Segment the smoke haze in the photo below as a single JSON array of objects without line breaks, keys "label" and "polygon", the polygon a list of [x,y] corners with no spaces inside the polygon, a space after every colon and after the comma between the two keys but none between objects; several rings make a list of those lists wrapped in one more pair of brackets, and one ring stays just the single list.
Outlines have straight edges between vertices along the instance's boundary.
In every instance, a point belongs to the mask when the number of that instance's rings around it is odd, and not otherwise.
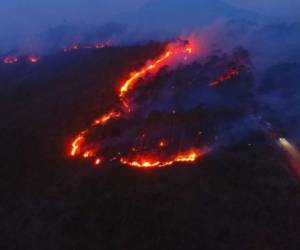
[{"label": "smoke haze", "polygon": [[162,32],[167,29],[184,28],[211,22],[218,18],[223,17],[239,18],[243,15],[249,17],[250,13],[256,13],[252,16],[252,21],[259,20],[263,17],[269,20],[282,21],[292,21],[299,20],[300,3],[296,0],[282,1],[284,0],[268,1],[269,0],[247,2],[239,0],[226,0],[227,4],[221,1],[208,1],[204,0],[200,1],[150,0],[109,0],[101,1],[91,0],[87,1],[81,0],[67,0],[63,1],[55,0],[51,1],[45,0],[6,0],[0,2],[0,39],[2,44],[15,44],[17,40],[27,39],[31,36],[40,33],[45,32],[49,29],[57,26],[66,25],[78,27],[96,27],[111,21],[123,21],[135,28],[144,29],[144,27],[150,30],[157,27],[157,23],[164,22]]},{"label": "smoke haze", "polygon": [[[25,50],[46,50],[50,48],[59,48],[72,42],[89,42],[113,37],[120,44],[172,39],[183,34],[198,33],[200,38],[204,36],[206,49],[218,48],[228,52],[238,46],[243,46],[250,54],[255,74],[255,84],[259,90],[261,84],[266,85],[266,72],[273,75],[281,73],[276,65],[283,62],[290,63],[289,69],[296,66],[292,63],[297,63],[300,56],[300,24],[296,22],[299,18],[300,3],[295,0],[284,1],[280,0],[272,1],[264,0],[247,2],[239,0],[217,0],[213,1],[201,0],[142,0],[125,0],[101,1],[91,0],[87,2],[82,0],[62,1],[13,0],[0,2],[0,48],[4,54],[14,49]],[[278,100],[278,90],[275,97],[273,91],[270,87],[266,98],[266,91],[262,93],[256,93],[259,97],[263,96],[263,107],[273,106],[274,111],[271,115],[277,117],[286,107],[282,104],[278,110],[277,105],[273,105],[274,99]],[[288,75],[290,87],[294,88],[297,81],[297,75]],[[292,117],[298,117],[298,110],[292,110]],[[275,80],[271,79],[268,83],[271,87]],[[279,74],[277,79],[283,77]],[[286,118],[281,116],[279,120]],[[271,116],[268,112],[267,116]]]}]

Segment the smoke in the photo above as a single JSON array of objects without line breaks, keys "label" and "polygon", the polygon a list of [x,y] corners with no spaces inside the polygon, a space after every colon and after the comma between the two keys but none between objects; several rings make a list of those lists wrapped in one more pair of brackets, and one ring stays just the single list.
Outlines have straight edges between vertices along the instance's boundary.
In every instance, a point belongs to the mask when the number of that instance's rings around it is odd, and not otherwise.
[{"label": "smoke", "polygon": [[114,17],[122,12],[132,11],[138,8],[146,2],[146,0],[128,0],[124,1],[120,0],[101,1],[93,0],[86,1],[82,0],[69,0],[63,1],[55,0],[51,1],[45,0],[13,0],[9,1],[0,1],[0,50],[4,53],[13,49],[24,50],[34,50],[43,51],[48,50],[57,44],[59,38],[62,42],[69,43],[75,40],[79,41],[88,37],[92,33],[97,33],[97,30],[108,23],[114,22]]},{"label": "smoke", "polygon": [[[80,156],[94,160],[102,159],[111,160],[119,160],[126,165],[139,166],[168,166],[180,160],[194,161],[196,156],[228,144],[230,139],[232,143],[241,140],[250,130],[248,114],[253,104],[252,92],[253,80],[251,69],[251,61],[246,50],[236,47],[230,54],[219,51],[210,52],[205,50],[204,41],[193,35],[188,42],[183,40],[169,44],[159,56],[147,62],[142,67],[132,71],[121,83],[119,89],[119,102],[115,103],[114,107],[101,116],[88,128],[82,132],[73,140],[70,151],[71,157]],[[219,135],[223,144],[218,141]]]},{"label": "smoke", "polygon": [[[146,130],[150,139],[144,144],[151,145],[163,137],[172,138],[170,144],[181,146],[183,133],[185,144],[198,146],[202,144],[221,145],[214,137],[218,136],[226,144],[237,141],[257,128],[257,124],[251,122],[251,115],[262,116],[275,127],[292,137],[298,137],[297,128],[300,122],[298,90],[300,46],[300,23],[295,22],[297,18],[290,8],[283,10],[281,2],[272,2],[272,8],[266,16],[264,4],[270,5],[269,1],[261,2],[259,6],[254,1],[251,5],[239,1],[177,0],[126,1],[88,2],[79,0],[61,3],[61,1],[32,1],[17,4],[13,1],[1,4],[0,22],[7,27],[0,32],[2,52],[11,54],[37,51],[41,54],[65,47],[69,44],[88,44],[100,41],[112,41],[112,45],[127,45],[147,43],[151,40],[164,42],[174,40],[179,37],[183,40],[187,39],[199,47],[192,61],[172,63],[158,70],[156,76],[148,79],[146,75],[142,85],[127,98],[134,106],[136,117],[127,117],[120,123],[128,128],[121,137],[120,130],[116,124],[116,129],[119,139],[112,142],[104,140],[103,144],[109,152],[122,151],[129,138],[138,138],[141,131]],[[99,140],[99,132],[95,131],[95,140]],[[196,141],[201,131],[201,143]],[[296,3],[292,3],[293,9],[297,9]],[[145,63],[149,68],[152,63]],[[134,146],[127,145],[127,149]]]},{"label": "smoke", "polygon": [[297,0],[256,0],[249,1],[235,0],[227,0],[225,1],[229,3],[244,8],[254,11],[271,20],[274,22],[290,21],[292,22],[299,21],[300,7],[300,2]]},{"label": "smoke", "polygon": [[[271,4],[267,1],[263,2],[259,1],[260,9],[254,0],[250,4],[243,1],[231,0],[224,1],[220,0],[211,1],[205,0],[181,0],[177,1],[171,0],[126,0],[98,1],[94,0],[86,1],[81,0],[51,1],[44,0],[40,1],[36,0],[14,0],[10,1],[1,1],[0,6],[0,50],[4,53],[14,49],[29,51],[43,51],[67,45],[64,43],[82,42],[105,39],[110,36],[122,44],[127,43],[146,42],[150,40],[165,40],[172,39],[183,33],[191,33],[197,30],[201,30],[213,25],[227,24],[228,21],[235,21],[247,23],[262,25],[263,23],[278,20],[290,21],[293,14],[293,10],[297,10],[298,3],[294,2],[289,3],[277,1]],[[266,18],[265,10],[268,4],[269,15],[277,18]],[[103,28],[106,32],[106,36],[103,36]],[[114,22],[115,26],[109,26],[109,24]],[[290,14],[287,19],[286,11]],[[284,13],[280,12],[285,9]],[[272,9],[270,12],[270,4]]]},{"label": "smoke", "polygon": [[272,66],[266,71],[258,89],[258,96],[260,108],[264,117],[271,122],[271,123],[282,135],[292,139],[299,144],[300,140],[300,134],[298,129],[300,124],[300,111],[299,106],[300,100],[298,95],[299,87],[299,77],[300,63],[290,63],[278,63]]}]

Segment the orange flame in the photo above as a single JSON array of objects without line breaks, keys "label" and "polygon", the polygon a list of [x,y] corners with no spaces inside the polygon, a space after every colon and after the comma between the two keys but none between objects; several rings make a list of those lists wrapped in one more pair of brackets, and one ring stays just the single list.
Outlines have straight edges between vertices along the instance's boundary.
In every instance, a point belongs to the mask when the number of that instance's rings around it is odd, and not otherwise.
[{"label": "orange flame", "polygon": [[95,155],[93,151],[92,150],[89,150],[85,151],[85,153],[83,155],[84,158],[90,158],[94,156]]},{"label": "orange flame", "polygon": [[191,49],[193,48],[189,47],[183,49],[180,47],[181,48],[175,47],[173,48],[169,48],[162,56],[148,64],[138,71],[134,72],[131,73],[129,78],[121,84],[121,86],[119,90],[119,97],[124,97],[130,90],[134,88],[134,86],[139,79],[143,77],[147,74],[149,73],[153,73],[165,65],[168,59],[173,56],[180,53],[184,54],[186,53],[191,54],[193,50]]},{"label": "orange flame", "polygon": [[131,77],[123,83],[121,87],[120,88],[120,97],[123,97],[129,90],[133,88],[134,85],[138,79],[144,76],[149,72],[157,68],[163,62],[168,59],[171,55],[172,54],[171,51],[167,51],[164,55],[155,61],[151,63],[152,64],[146,66],[139,71],[131,73]]},{"label": "orange flame", "polygon": [[32,55],[28,57],[28,61],[33,64],[34,64],[38,62],[40,58],[39,57],[35,55]]},{"label": "orange flame", "polygon": [[99,118],[95,120],[93,124],[94,126],[99,125],[103,125],[107,123],[109,121],[113,119],[119,118],[121,115],[121,113],[116,111],[111,111],[108,113],[103,115]]},{"label": "orange flame", "polygon": [[194,162],[200,157],[204,154],[198,150],[192,149],[191,150],[184,152],[179,153],[171,158],[166,160],[164,160],[156,159],[160,157],[150,156],[141,156],[139,155],[134,158],[130,160],[123,158],[120,160],[122,164],[127,165],[132,167],[143,168],[149,168],[160,167],[160,168],[169,166],[175,163],[187,163]]},{"label": "orange flame", "polygon": [[84,141],[85,138],[84,138],[83,134],[80,134],[80,135],[76,137],[74,141],[72,143],[70,152],[70,156],[74,157],[75,156],[77,155],[79,151],[81,146]]},{"label": "orange flame", "polygon": [[94,165],[97,166],[101,164],[102,160],[101,158],[96,158],[95,162],[94,160]]},{"label": "orange flame", "polygon": [[165,140],[161,140],[158,145],[160,148],[163,148],[167,146],[167,142]]}]

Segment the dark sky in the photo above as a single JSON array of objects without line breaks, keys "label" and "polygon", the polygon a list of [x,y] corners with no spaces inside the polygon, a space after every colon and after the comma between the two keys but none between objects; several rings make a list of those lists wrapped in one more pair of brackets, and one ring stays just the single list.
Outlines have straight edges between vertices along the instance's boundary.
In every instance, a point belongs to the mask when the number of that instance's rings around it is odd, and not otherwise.
[{"label": "dark sky", "polygon": [[[23,35],[38,30],[43,30],[49,27],[64,23],[77,24],[95,24],[104,22],[111,19],[120,12],[128,12],[140,7],[149,0],[0,0],[0,39],[7,36],[11,37]],[[294,20],[300,17],[300,0],[253,0],[249,1],[241,0],[224,0],[235,5],[257,11],[267,17],[272,17],[281,20],[283,19]]]}]

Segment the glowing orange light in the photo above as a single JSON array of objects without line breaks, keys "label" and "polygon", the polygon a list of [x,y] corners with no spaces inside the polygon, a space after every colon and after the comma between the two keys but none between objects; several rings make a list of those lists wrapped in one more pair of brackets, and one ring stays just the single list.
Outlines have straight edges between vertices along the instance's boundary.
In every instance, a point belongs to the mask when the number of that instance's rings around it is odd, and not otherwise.
[{"label": "glowing orange light", "polygon": [[84,158],[89,158],[94,156],[94,155],[93,151],[87,150],[83,155]]},{"label": "glowing orange light", "polygon": [[186,48],[186,51],[190,54],[192,54],[193,51],[191,47],[187,47],[189,48]]},{"label": "glowing orange light", "polygon": [[95,120],[93,125],[103,125],[109,121],[109,120],[118,118],[122,115],[121,114],[120,112],[112,111],[108,113],[103,115],[99,118]]},{"label": "glowing orange light", "polygon": [[29,56],[28,59],[29,62],[34,64],[38,62],[39,61],[39,57],[35,55],[31,55],[33,56]]},{"label": "glowing orange light", "polygon": [[159,147],[164,148],[162,147],[166,147],[167,143],[163,140],[159,142]]},{"label": "glowing orange light", "polygon": [[77,155],[81,145],[83,143],[84,139],[83,135],[78,135],[80,136],[77,136],[75,140],[72,143],[71,151],[70,152],[70,156],[74,157],[75,156]]},{"label": "glowing orange light", "polygon": [[195,151],[191,151],[191,152],[183,154],[179,154],[175,159],[174,161],[177,162],[192,162],[196,160],[199,156],[197,152]]},{"label": "glowing orange light", "polygon": [[102,161],[101,158],[97,158],[94,162],[95,167],[96,166],[100,165]]},{"label": "glowing orange light", "polygon": [[19,62],[19,58],[16,56],[6,56],[3,60],[4,63],[7,64],[14,64]]},{"label": "glowing orange light", "polygon": [[129,159],[121,158],[120,161],[122,164],[127,165],[132,167],[143,168],[166,167],[171,165],[175,163],[182,163],[195,162],[203,153],[197,150],[192,149],[186,152],[178,153],[178,154],[174,156],[164,160],[162,159],[157,159],[161,157],[149,156],[137,155],[137,156],[130,160]]}]

